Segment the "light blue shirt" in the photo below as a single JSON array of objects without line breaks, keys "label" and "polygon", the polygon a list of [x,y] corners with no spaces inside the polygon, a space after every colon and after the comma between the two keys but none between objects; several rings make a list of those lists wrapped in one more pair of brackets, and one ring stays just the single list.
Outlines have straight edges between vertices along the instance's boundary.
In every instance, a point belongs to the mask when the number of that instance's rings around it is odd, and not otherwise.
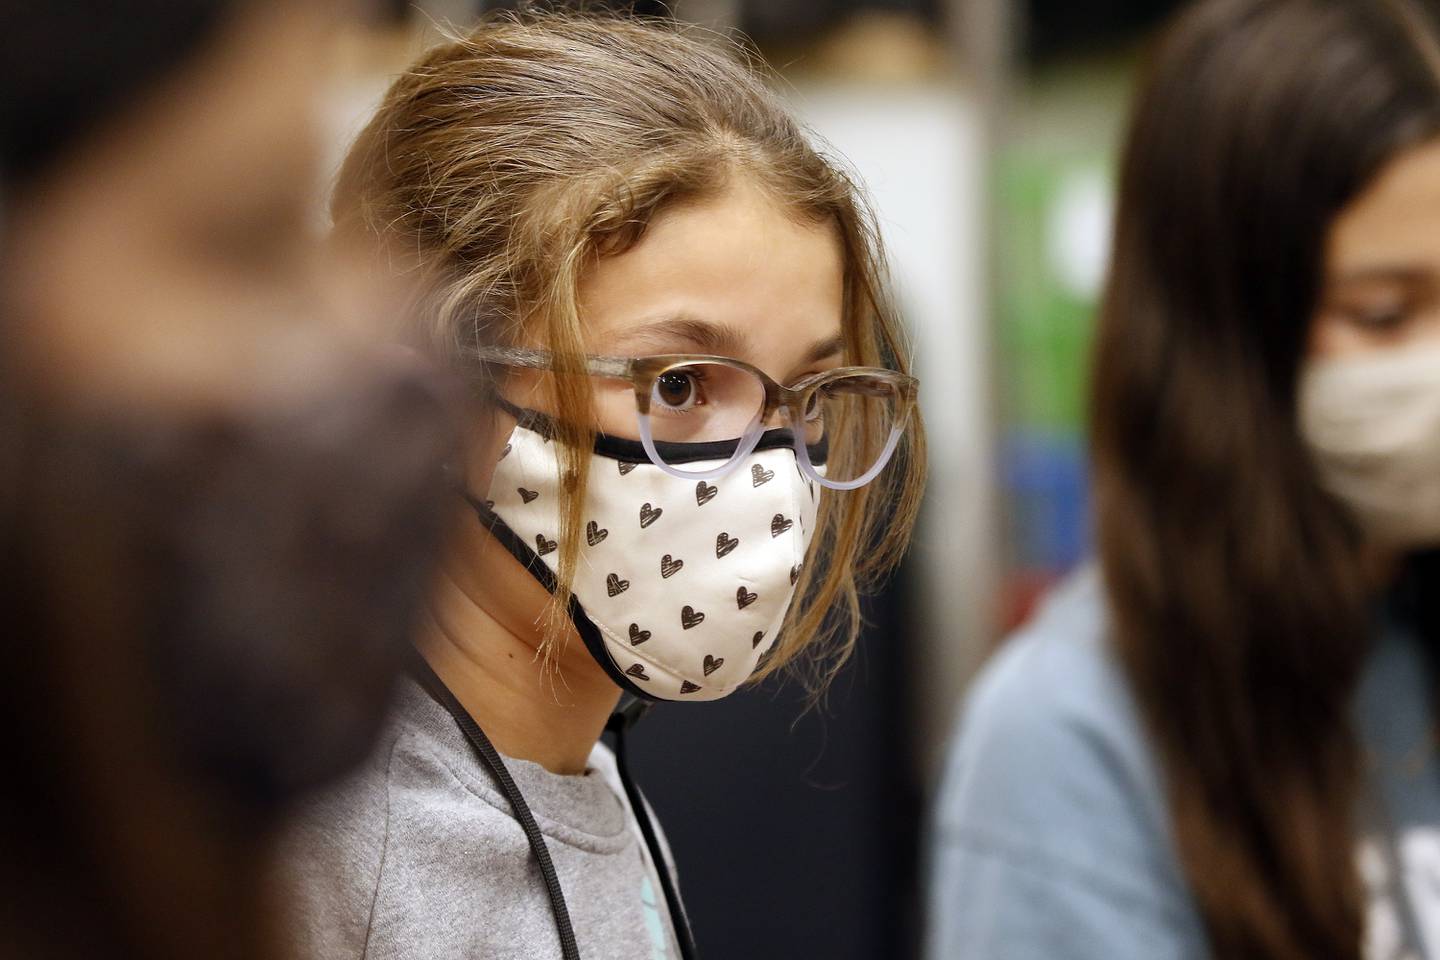
[{"label": "light blue shirt", "polygon": [[[1126,683],[1107,645],[1103,592],[1095,569],[1083,570],[1061,587],[1027,628],[1011,639],[983,670],[971,690],[952,746],[932,826],[928,959],[938,960],[1209,960],[1204,929],[1177,859],[1158,772]],[[1392,629],[1373,657],[1359,691],[1357,714],[1378,814],[1366,827],[1357,857],[1370,898],[1366,955],[1374,960],[1440,957],[1440,774],[1432,734],[1430,676],[1414,638]]]}]

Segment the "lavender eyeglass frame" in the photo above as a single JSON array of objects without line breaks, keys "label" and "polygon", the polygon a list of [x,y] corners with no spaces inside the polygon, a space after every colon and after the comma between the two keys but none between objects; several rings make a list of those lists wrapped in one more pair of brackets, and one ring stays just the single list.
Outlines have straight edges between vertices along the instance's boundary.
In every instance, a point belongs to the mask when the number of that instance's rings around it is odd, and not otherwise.
[{"label": "lavender eyeglass frame", "polygon": [[[640,439],[650,462],[672,477],[688,480],[710,480],[729,475],[755,448],[764,432],[763,424],[783,408],[791,425],[804,422],[806,404],[817,389],[835,381],[857,376],[888,382],[895,390],[897,398],[896,421],[876,462],[861,476],[851,481],[828,480],[812,463],[801,430],[793,430],[796,457],[803,474],[828,489],[853,490],[868,484],[883,470],[895,452],[916,401],[918,381],[911,376],[882,368],[862,367],[841,367],[805,378],[790,388],[780,384],[757,367],[738,359],[708,355],[673,354],[642,357],[583,356],[585,375],[630,381],[634,390]],[[739,439],[735,452],[721,467],[703,471],[686,472],[664,462],[657,450],[650,426],[651,393],[656,379],[669,370],[698,363],[722,364],[748,373],[760,380],[765,392],[764,404]],[[525,348],[486,347],[476,349],[472,355],[478,361],[509,367],[557,371],[552,352]]]}]

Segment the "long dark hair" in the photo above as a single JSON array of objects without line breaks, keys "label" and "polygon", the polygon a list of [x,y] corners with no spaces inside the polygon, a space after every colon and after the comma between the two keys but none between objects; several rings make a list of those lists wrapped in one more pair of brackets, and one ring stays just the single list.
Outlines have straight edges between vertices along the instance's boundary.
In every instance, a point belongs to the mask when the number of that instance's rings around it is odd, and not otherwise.
[{"label": "long dark hair", "polygon": [[1321,491],[1296,426],[1295,389],[1321,287],[1329,224],[1392,157],[1440,133],[1440,56],[1426,12],[1404,0],[1211,0],[1186,11],[1160,43],[1138,100],[1124,158],[1113,267],[1102,311],[1091,405],[1098,535],[1117,649],[1162,764],[1178,852],[1216,956],[1228,958],[1359,958],[1363,929],[1362,895],[1352,859],[1359,757],[1349,717],[1350,700],[1368,650],[1369,608],[1357,532],[1337,504]]}]

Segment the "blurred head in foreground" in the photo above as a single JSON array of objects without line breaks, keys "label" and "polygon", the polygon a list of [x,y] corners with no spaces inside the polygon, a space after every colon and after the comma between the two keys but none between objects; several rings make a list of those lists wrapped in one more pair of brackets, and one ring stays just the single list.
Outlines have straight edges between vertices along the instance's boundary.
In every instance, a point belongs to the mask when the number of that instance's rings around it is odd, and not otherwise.
[{"label": "blurred head in foreground", "polygon": [[316,118],[324,78],[324,42],[342,13],[337,3],[219,0],[117,4],[67,1],[8,5],[0,15],[4,91],[0,111],[0,552],[4,584],[0,589],[0,710],[18,755],[0,811],[5,859],[0,865],[0,952],[29,956],[266,956],[261,887],[266,838],[291,799],[343,771],[366,751],[399,661],[437,530],[438,468],[450,436],[432,383],[413,356],[382,353],[364,311],[384,307],[383,291],[359,289],[342,256],[321,249],[311,215],[319,185]]},{"label": "blurred head in foreground", "polygon": [[1119,650],[1164,766],[1179,851],[1218,957],[1358,957],[1363,915],[1353,842],[1358,769],[1348,705],[1369,646],[1374,604],[1385,596],[1436,639],[1434,550],[1440,543],[1440,52],[1429,10],[1404,0],[1215,0],[1194,6],[1162,42],[1138,101],[1124,162],[1115,259],[1103,312],[1092,401],[1099,537]]}]

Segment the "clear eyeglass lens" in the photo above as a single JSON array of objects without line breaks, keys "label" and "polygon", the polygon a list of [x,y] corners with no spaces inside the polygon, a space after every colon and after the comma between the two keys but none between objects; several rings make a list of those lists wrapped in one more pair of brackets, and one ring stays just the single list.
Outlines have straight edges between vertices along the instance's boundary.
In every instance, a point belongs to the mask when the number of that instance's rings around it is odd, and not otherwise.
[{"label": "clear eyeglass lens", "polygon": [[[861,374],[829,381],[818,387],[806,405],[805,442],[812,448],[824,441],[825,478],[839,482],[849,482],[869,472],[882,457],[893,429],[900,423],[902,406],[900,393],[893,383],[883,378]],[[812,455],[812,461],[818,467],[822,458]]]},{"label": "clear eyeglass lens", "polygon": [[[680,472],[701,474],[717,467],[726,457],[696,459],[694,449],[666,445],[739,441],[756,429],[765,403],[765,384],[750,371],[724,364],[699,361],[671,367],[657,375],[650,387],[649,417],[650,431],[662,462]],[[900,391],[890,380],[863,373],[825,381],[804,399],[804,421],[791,427],[800,431],[817,467],[823,466],[826,478],[845,483],[865,475],[881,460],[893,429],[899,425],[902,407]]]},{"label": "clear eyeglass lens", "polygon": [[[652,383],[649,400],[649,419],[651,434],[657,444],[738,441],[752,429],[764,408],[765,388],[761,380],[746,370],[719,363],[695,362],[670,368],[659,374]],[[672,465],[683,468],[690,453],[683,450],[666,451],[662,446],[659,451]]]}]

